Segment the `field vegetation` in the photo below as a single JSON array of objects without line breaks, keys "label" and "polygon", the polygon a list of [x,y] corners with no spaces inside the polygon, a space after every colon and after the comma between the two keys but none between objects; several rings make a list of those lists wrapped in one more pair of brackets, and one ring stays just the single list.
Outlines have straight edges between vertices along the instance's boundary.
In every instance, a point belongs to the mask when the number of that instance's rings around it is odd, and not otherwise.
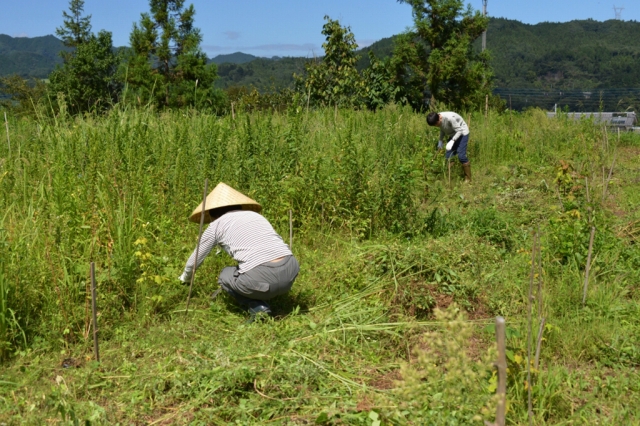
[{"label": "field vegetation", "polygon": [[[293,425],[482,424],[495,418],[494,316],[506,317],[508,354],[508,424],[526,424],[528,389],[532,390],[532,424],[637,424],[640,417],[640,325],[640,208],[639,136],[613,133],[588,121],[550,120],[538,109],[519,114],[463,113],[471,128],[470,156],[475,182],[464,184],[457,163],[450,170],[434,148],[438,129],[427,128],[423,114],[393,104],[376,112],[292,107],[283,112],[237,112],[223,117],[191,110],[165,111],[117,106],[105,115],[69,116],[63,108],[55,117],[8,118],[8,138],[0,150],[0,424],[192,424]],[[222,180],[264,204],[264,214],[288,241],[289,209],[293,217],[293,248],[302,268],[291,295],[275,300],[276,319],[246,325],[246,315],[225,296],[210,300],[220,268],[233,262],[224,253],[212,254],[198,271],[189,313],[185,315],[187,289],[176,282],[197,238],[197,227],[186,219],[200,199],[205,177],[214,184]],[[89,262],[96,262],[101,362],[95,362],[92,350]],[[535,337],[542,317],[545,321],[539,364],[527,379],[529,329]],[[534,234],[541,240],[534,276],[534,301],[528,299]],[[592,226],[595,234],[586,302],[583,306],[584,275]]]}]

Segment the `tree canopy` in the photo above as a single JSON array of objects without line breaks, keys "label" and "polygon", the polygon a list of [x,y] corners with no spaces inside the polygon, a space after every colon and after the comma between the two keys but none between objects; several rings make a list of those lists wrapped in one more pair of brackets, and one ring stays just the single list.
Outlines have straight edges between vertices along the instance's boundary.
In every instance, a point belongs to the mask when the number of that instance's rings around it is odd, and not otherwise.
[{"label": "tree canopy", "polygon": [[132,52],[126,63],[125,80],[133,94],[142,102],[151,102],[164,107],[176,107],[196,105],[213,105],[219,95],[214,89],[213,84],[217,76],[215,64],[207,64],[207,58],[200,48],[202,37],[199,29],[194,26],[195,9],[192,5],[184,8],[184,0],[150,0],[150,13],[143,13],[139,24],[134,24],[130,39]]}]

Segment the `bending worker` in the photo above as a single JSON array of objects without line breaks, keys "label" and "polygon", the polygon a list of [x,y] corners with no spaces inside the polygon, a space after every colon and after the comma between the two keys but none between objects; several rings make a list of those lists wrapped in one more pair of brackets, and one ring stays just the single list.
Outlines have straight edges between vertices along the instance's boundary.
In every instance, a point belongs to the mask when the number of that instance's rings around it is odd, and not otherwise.
[{"label": "bending worker", "polygon": [[[223,183],[219,183],[207,197],[205,203],[204,222],[211,223],[202,235],[198,255],[198,261],[195,263],[196,253],[195,249],[188,260],[180,279],[185,284],[190,282],[192,275],[215,245],[220,245],[239,265],[224,267],[217,278],[220,286],[241,305],[248,308],[252,320],[259,314],[271,315],[271,310],[266,301],[275,297],[289,292],[299,271],[299,264],[289,248],[264,216],[258,213],[263,209],[259,203]],[[200,203],[188,220],[199,223],[203,208]]]},{"label": "bending worker", "polygon": [[437,149],[442,149],[443,145],[443,141],[445,137],[449,139],[446,145],[446,152],[445,156],[448,161],[452,155],[456,153],[464,171],[466,181],[471,182],[471,176],[470,163],[467,157],[467,148],[470,130],[461,116],[454,112],[444,112],[438,113],[432,112],[427,115],[427,123],[431,126],[435,126],[440,128],[440,134]]}]

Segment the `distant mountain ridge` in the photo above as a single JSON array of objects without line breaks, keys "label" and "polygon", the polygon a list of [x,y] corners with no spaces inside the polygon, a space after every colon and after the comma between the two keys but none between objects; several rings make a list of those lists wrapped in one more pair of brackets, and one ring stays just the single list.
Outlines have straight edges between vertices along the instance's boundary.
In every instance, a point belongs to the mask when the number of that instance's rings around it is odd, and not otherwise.
[{"label": "distant mountain ridge", "polygon": [[[491,18],[487,38],[487,47],[490,51],[497,87],[545,90],[566,90],[640,87],[640,22],[611,20],[607,21],[582,20],[563,23],[542,23],[531,25],[503,18]],[[222,88],[236,86],[255,87],[259,90],[276,90],[293,85],[293,74],[304,72],[304,63],[311,59],[302,57],[264,58],[240,52],[218,55],[208,61],[217,64],[219,77],[215,86]],[[0,34],[0,77],[15,73],[24,77],[44,78],[61,62],[58,53],[65,46],[55,37],[15,38]],[[359,70],[365,68],[369,63],[368,52],[373,51],[380,59],[392,55],[395,36],[378,41],[358,51],[361,57],[358,63]],[[476,40],[475,48],[480,50],[480,40]]]},{"label": "distant mountain ridge", "polygon": [[56,65],[61,64],[62,60],[58,53],[66,49],[61,40],[51,35],[30,38],[22,37],[12,37],[4,34],[0,34],[0,76],[4,76],[13,74],[17,74],[25,78],[46,78]]},{"label": "distant mountain ridge", "polygon": [[212,62],[218,65],[223,63],[242,64],[252,61],[259,58],[259,57],[253,55],[240,52],[236,52],[231,54],[224,54],[218,55],[210,59],[209,60],[210,64]]}]

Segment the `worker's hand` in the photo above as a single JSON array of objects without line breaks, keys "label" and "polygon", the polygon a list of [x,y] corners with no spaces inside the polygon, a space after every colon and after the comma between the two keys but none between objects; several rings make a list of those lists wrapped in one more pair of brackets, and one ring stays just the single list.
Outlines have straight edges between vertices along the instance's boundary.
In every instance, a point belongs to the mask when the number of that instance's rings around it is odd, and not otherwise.
[{"label": "worker's hand", "polygon": [[186,286],[190,284],[190,277],[188,277],[186,273],[183,273],[179,278],[178,276],[179,283]]},{"label": "worker's hand", "polygon": [[442,150],[444,147],[443,141],[441,140],[439,140],[437,144],[437,150]]},{"label": "worker's hand", "polygon": [[451,151],[455,142],[453,139],[449,141],[446,145],[446,149],[447,151]]}]

